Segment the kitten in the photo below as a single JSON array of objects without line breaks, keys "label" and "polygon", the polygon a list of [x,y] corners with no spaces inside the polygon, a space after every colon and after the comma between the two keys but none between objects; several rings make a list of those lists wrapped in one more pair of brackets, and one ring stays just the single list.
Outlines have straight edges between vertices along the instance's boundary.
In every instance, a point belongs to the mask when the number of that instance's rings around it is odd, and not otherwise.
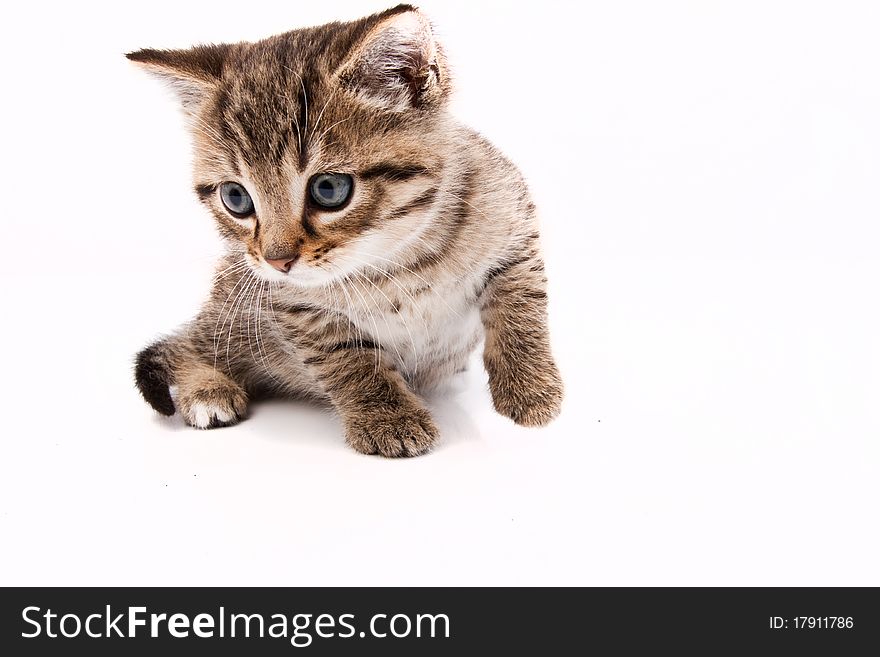
[{"label": "kitten", "polygon": [[198,46],[187,50],[140,50],[126,56],[172,84],[178,94],[195,139],[195,192],[214,217],[229,247],[218,268],[210,298],[191,322],[143,350],[136,358],[136,383],[147,402],[161,414],[180,412],[187,423],[200,429],[229,425],[245,417],[249,397],[268,394],[312,398],[332,405],[341,417],[349,445],[360,452],[394,457],[423,454],[436,441],[438,431],[418,394],[461,370],[482,338],[492,398],[498,412],[525,426],[545,425],[558,414],[564,390],[550,351],[546,321],[546,280],[539,250],[535,209],[519,171],[480,135],[456,122],[446,110],[451,84],[444,54],[424,16],[412,6],[402,5],[360,20],[297,30],[252,43]]}]

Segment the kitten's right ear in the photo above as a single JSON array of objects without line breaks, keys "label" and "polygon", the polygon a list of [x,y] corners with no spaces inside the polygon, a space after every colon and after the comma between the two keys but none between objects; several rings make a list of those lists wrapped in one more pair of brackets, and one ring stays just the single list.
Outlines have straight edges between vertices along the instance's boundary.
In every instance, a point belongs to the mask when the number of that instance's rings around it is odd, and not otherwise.
[{"label": "kitten's right ear", "polygon": [[125,54],[128,59],[135,62],[170,85],[178,96],[185,110],[191,112],[195,111],[205,97],[216,87],[221,77],[225,60],[231,47],[225,44],[217,45],[199,45],[191,49],[171,50],[145,49]]},{"label": "kitten's right ear", "polygon": [[409,5],[399,6],[361,20],[359,25],[364,32],[345,61],[339,67],[336,74],[342,86],[354,92],[363,101],[377,108],[393,112],[402,112],[415,107],[425,108],[440,105],[446,97],[449,85],[445,59],[428,20],[418,9]]}]

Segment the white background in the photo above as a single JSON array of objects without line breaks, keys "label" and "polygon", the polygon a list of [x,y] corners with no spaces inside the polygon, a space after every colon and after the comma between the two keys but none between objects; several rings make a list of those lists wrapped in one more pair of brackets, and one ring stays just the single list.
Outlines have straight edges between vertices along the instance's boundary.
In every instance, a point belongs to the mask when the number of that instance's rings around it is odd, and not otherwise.
[{"label": "white background", "polygon": [[880,12],[876,3],[806,2],[422,3],[447,48],[457,79],[456,113],[499,145],[524,169],[542,211],[555,351],[568,388],[563,415],[546,430],[521,429],[493,413],[479,363],[446,397],[432,401],[444,438],[429,457],[396,461],[360,456],[345,446],[338,421],[324,411],[285,401],[257,405],[246,424],[203,433],[157,416],[141,401],[132,384],[131,358],[147,341],[191,317],[206,292],[220,241],[191,191],[188,139],[171,95],[121,56],[130,49],[256,38],[304,25],[354,18],[387,6],[378,2],[151,2],[142,3],[16,3],[4,9],[2,131],[2,324],[2,455],[0,459],[0,584],[291,584],[880,585],[878,510],[880,447],[880,312],[877,299],[880,202]]}]

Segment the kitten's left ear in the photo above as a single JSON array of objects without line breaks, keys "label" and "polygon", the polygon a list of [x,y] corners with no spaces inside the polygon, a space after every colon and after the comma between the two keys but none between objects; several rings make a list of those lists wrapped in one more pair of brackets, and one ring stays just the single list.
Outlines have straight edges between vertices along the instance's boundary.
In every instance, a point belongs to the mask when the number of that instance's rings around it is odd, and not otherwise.
[{"label": "kitten's left ear", "polygon": [[448,93],[448,78],[445,58],[439,45],[435,40],[429,21],[416,9],[407,5],[403,5],[365,19],[365,34],[355,45],[353,51],[339,68],[337,74],[340,83],[358,95],[362,100],[375,107],[394,112],[402,112],[412,108],[426,108],[439,105]]},{"label": "kitten's left ear", "polygon": [[212,45],[199,45],[191,49],[171,50],[145,49],[125,54],[128,59],[136,62],[155,75],[169,84],[177,94],[185,110],[193,113],[205,98],[215,88],[221,77],[224,63],[230,49],[229,45]]}]

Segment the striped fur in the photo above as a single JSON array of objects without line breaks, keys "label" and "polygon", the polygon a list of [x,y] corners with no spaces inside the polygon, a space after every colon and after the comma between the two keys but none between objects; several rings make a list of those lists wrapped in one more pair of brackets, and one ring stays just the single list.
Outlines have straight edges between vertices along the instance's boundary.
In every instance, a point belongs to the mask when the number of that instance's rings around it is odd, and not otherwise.
[{"label": "striped fur", "polygon": [[[480,135],[458,123],[448,114],[449,74],[443,54],[422,14],[405,4],[361,20],[293,31],[261,41],[174,51],[142,50],[128,55],[177,89],[195,140],[195,190],[228,242],[209,299],[191,322],[138,354],[135,380],[146,400],[161,413],[179,411],[190,425],[205,428],[230,424],[245,416],[248,399],[262,394],[306,397],[332,405],[342,417],[349,444],[360,452],[409,457],[429,450],[438,433],[418,394],[460,371],[482,338],[493,403],[499,412],[524,425],[544,425],[559,413],[563,386],[551,354],[546,325],[546,286],[534,206],[519,171]],[[341,210],[323,211],[308,200],[306,181],[320,172],[348,173],[355,179],[353,197]],[[218,187],[229,180],[243,185],[255,200],[256,216],[242,220],[227,213],[219,199]],[[296,257],[288,274],[271,268],[265,258]]]}]

